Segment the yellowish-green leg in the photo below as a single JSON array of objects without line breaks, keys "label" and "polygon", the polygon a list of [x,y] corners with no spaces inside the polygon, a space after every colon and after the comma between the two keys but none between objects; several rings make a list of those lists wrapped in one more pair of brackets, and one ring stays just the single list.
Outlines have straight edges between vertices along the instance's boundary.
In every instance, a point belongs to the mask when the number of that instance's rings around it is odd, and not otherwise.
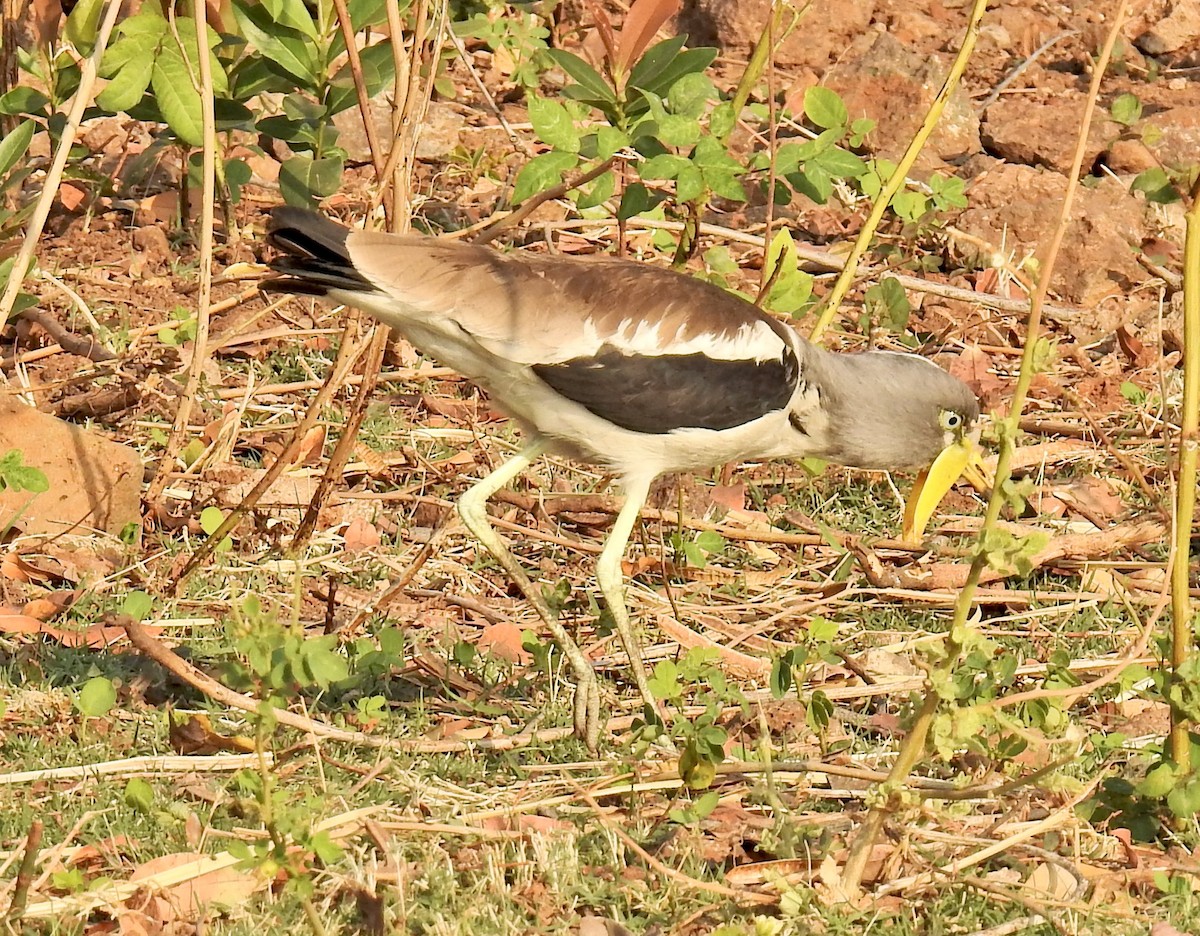
[{"label": "yellowish-green leg", "polygon": [[534,442],[468,489],[457,501],[457,510],[465,526],[495,559],[520,589],[554,637],[573,668],[577,684],[574,701],[574,728],[592,752],[597,748],[600,727],[599,716],[600,701],[598,680],[591,665],[575,642],[568,634],[533,582],[487,519],[486,504],[488,499],[513,479],[537,458],[544,448],[542,443]]},{"label": "yellowish-green leg", "polygon": [[641,696],[652,711],[656,710],[656,700],[651,692],[639,642],[633,631],[625,601],[625,593],[621,562],[634,525],[648,495],[652,478],[626,481],[626,500],[617,517],[596,565],[597,583],[606,601],[629,659],[630,667]]}]

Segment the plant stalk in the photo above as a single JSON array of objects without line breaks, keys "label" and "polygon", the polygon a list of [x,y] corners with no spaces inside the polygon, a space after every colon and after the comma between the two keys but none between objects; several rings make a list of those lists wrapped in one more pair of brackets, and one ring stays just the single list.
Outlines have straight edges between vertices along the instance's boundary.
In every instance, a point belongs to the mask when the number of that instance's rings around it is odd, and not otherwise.
[{"label": "plant stalk", "polygon": [[810,341],[817,342],[831,323],[857,274],[859,262],[866,252],[892,199],[906,183],[907,174],[935,127],[951,95],[957,88],[977,41],[980,24],[987,7],[987,0],[974,0],[963,41],[944,83],[928,109],[924,120],[890,177],[875,200],[871,212],[861,230],[832,289],[824,301],[822,309],[810,335]]},{"label": "plant stalk", "polygon": [[[1200,419],[1200,198],[1199,183],[1191,192],[1192,204],[1187,214],[1184,256],[1184,387],[1179,439],[1174,528],[1174,544],[1175,558],[1171,568],[1172,616],[1171,643],[1171,679],[1177,680],[1194,651],[1192,603],[1189,595],[1190,545],[1195,510]],[[1191,770],[1191,750],[1188,719],[1176,706],[1172,705],[1168,750],[1170,757],[1182,774]]]},{"label": "plant stalk", "polygon": [[[1105,44],[1095,64],[1062,207],[1031,301],[1021,364],[1008,416],[1003,422],[994,483],[977,540],[980,544],[997,523],[1006,498],[1004,487],[1010,476],[1019,419],[1035,373],[1042,311],[1069,220],[1084,155],[1084,150],[1101,83],[1126,16],[1128,0],[1120,1]],[[949,681],[963,649],[973,597],[987,561],[982,549],[977,551],[955,606],[952,622],[945,641],[943,657],[932,670],[926,695],[883,786],[888,790],[886,801],[873,805],[853,842],[841,879],[846,896],[857,897],[866,865],[886,817],[895,807],[896,795],[924,752],[928,735],[941,700],[935,688]],[[856,262],[852,257],[846,268],[852,270]]]}]

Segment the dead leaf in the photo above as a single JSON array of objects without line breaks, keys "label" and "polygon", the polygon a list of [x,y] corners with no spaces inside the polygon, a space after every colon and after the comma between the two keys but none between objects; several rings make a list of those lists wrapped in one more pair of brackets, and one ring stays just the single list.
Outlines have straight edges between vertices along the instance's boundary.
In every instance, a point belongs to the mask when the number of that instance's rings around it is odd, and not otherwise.
[{"label": "dead leaf", "polygon": [[481,653],[489,653],[497,658],[521,665],[528,665],[532,660],[531,654],[524,649],[522,629],[513,622],[503,621],[485,626],[477,642],[477,650]]},{"label": "dead leaf", "polygon": [[8,551],[0,559],[0,575],[11,580],[26,583],[36,582],[41,583],[49,582],[54,578],[53,574],[42,570],[27,561],[14,551]]},{"label": "dead leaf", "polygon": [[608,918],[604,918],[588,915],[581,918],[578,930],[578,936],[631,936],[631,931],[618,922]]},{"label": "dead leaf", "polygon": [[613,63],[615,71],[627,72],[632,65],[638,61],[653,41],[658,31],[680,8],[682,0],[636,0],[631,5],[622,26],[618,45]]},{"label": "dead leaf", "polygon": [[64,182],[59,185],[58,193],[59,201],[68,212],[73,212],[83,203],[86,198],[87,193],[81,188],[69,182]]},{"label": "dead leaf", "polygon": [[321,425],[312,428],[305,435],[300,444],[294,464],[299,465],[315,465],[320,463],[327,434],[326,426]]},{"label": "dead leaf", "polygon": [[[0,492],[0,521],[21,512],[19,524],[27,533],[59,533],[100,529],[116,535],[141,520],[141,486],[143,470],[140,456],[130,448],[111,441],[98,434],[6,398],[0,400],[0,452],[14,448],[23,450],[25,464],[40,469],[47,477],[49,491],[34,496],[25,491]],[[30,440],[37,440],[36,446],[29,445]]]},{"label": "dead leaf", "polygon": [[21,613],[42,622],[50,620],[61,611],[60,605],[48,598],[38,598],[29,602],[21,609]]},{"label": "dead leaf", "polygon": [[745,509],[746,486],[743,482],[727,486],[717,485],[712,488],[710,494],[712,503],[721,507],[726,511],[740,511]]},{"label": "dead leaf", "polygon": [[82,846],[71,853],[66,863],[70,867],[92,867],[119,861],[122,855],[130,854],[140,847],[140,841],[123,835],[116,835],[101,841]]},{"label": "dead leaf", "polygon": [[[258,890],[265,888],[268,882],[254,875],[229,867],[198,873],[195,877],[158,891],[158,897],[167,904],[175,919],[199,920],[212,909],[234,907],[243,903]],[[135,869],[130,876],[130,882],[151,882],[155,876],[179,867],[204,860],[207,856],[197,853],[176,853],[153,859]],[[164,917],[170,918],[170,913],[162,913]]]},{"label": "dead leaf", "polygon": [[1033,896],[1058,901],[1067,901],[1078,887],[1078,880],[1060,865],[1048,861],[1036,865],[1025,884],[1027,890],[1033,891]]},{"label": "dead leaf", "polygon": [[948,369],[950,373],[967,383],[980,399],[986,409],[990,407],[1006,387],[1005,382],[995,375],[991,370],[993,363],[992,358],[979,347],[966,347],[962,352],[950,365]]},{"label": "dead leaf", "polygon": [[0,633],[15,634],[28,634],[39,633],[44,624],[36,618],[28,616],[6,606],[0,606]]},{"label": "dead leaf", "polygon": [[1135,368],[1140,369],[1148,367],[1153,361],[1154,355],[1136,335],[1130,325],[1126,324],[1117,328],[1115,334],[1119,345],[1123,354]]},{"label": "dead leaf", "polygon": [[256,749],[253,739],[242,736],[225,736],[214,730],[209,719],[202,713],[182,717],[174,715],[170,718],[169,739],[173,749],[183,755],[209,755],[221,752],[251,753]]},{"label": "dead leaf", "polygon": [[379,531],[372,523],[361,517],[355,517],[348,525],[343,535],[344,544],[347,551],[352,553],[377,548],[381,542],[381,537]]}]

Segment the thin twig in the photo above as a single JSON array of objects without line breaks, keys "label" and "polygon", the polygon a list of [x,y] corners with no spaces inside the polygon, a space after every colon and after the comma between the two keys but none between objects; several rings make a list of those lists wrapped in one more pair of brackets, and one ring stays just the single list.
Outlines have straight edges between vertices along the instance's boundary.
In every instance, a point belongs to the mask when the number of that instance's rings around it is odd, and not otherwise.
[{"label": "thin twig", "polygon": [[60,182],[81,121],[87,106],[91,102],[99,65],[122,5],[118,0],[109,0],[102,17],[92,52],[82,63],[78,87],[58,139],[58,145],[43,182],[41,191],[26,226],[23,242],[13,262],[4,291],[0,296],[0,331],[6,325],[35,255],[36,248],[52,206],[57,196]]},{"label": "thin twig", "polygon": [[495,222],[477,233],[471,240],[476,243],[485,244],[493,240],[503,231],[516,225],[543,204],[548,201],[563,197],[569,192],[598,178],[613,167],[618,160],[615,155],[581,173],[576,173],[566,177],[560,183],[535,194],[524,201],[519,208],[501,217]]}]

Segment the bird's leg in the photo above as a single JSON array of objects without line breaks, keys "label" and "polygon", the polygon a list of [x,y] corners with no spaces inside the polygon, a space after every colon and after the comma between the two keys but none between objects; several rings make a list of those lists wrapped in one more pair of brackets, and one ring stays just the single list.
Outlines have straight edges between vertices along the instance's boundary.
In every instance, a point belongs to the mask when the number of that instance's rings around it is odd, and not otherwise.
[{"label": "bird's leg", "polygon": [[630,667],[642,698],[651,711],[656,711],[656,700],[651,691],[638,640],[633,631],[626,605],[621,560],[640,511],[648,495],[652,478],[626,481],[626,500],[618,515],[596,565],[597,583],[604,597],[628,656]]},{"label": "bird's leg", "polygon": [[486,506],[487,500],[533,462],[546,446],[540,442],[533,442],[467,490],[457,501],[458,513],[465,526],[501,566],[510,578],[515,582],[549,630],[572,666],[577,682],[574,704],[574,728],[589,749],[596,750],[599,732],[599,686],[594,670],[578,646],[566,631],[536,586],[488,520]]}]

